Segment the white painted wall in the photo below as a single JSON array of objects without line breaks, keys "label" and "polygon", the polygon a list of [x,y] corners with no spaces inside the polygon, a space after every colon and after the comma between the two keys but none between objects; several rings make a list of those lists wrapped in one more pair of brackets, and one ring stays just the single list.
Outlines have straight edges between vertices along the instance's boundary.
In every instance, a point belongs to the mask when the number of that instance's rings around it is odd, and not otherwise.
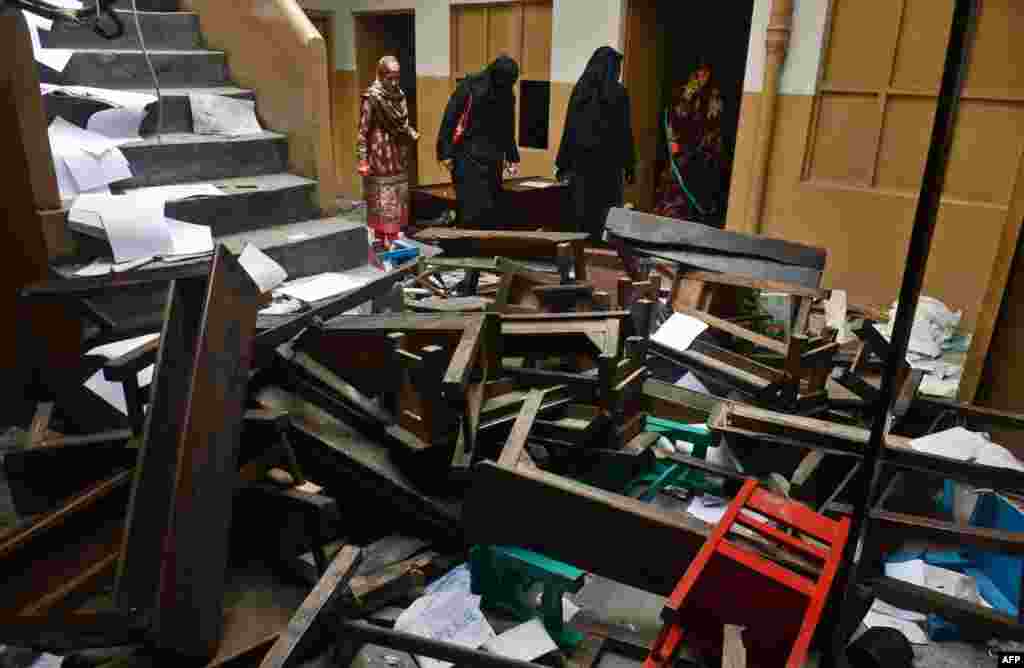
[{"label": "white painted wall", "polygon": [[[830,0],[796,0],[792,30],[787,58],[784,66],[780,92],[784,94],[809,95],[815,93],[818,72],[823,52],[822,48],[829,12]],[[770,13],[770,0],[755,0],[747,68],[744,86],[744,92],[762,92],[765,52],[764,42]]]},{"label": "white painted wall", "polygon": [[[495,0],[298,0],[303,7],[335,11],[335,62],[338,69],[355,70],[355,53],[353,12],[376,11],[415,10],[417,75],[447,77],[450,72],[450,5],[491,2]],[[593,51],[604,44],[622,49],[621,40],[623,14],[623,0],[553,0],[552,77],[554,81],[575,82]]]}]

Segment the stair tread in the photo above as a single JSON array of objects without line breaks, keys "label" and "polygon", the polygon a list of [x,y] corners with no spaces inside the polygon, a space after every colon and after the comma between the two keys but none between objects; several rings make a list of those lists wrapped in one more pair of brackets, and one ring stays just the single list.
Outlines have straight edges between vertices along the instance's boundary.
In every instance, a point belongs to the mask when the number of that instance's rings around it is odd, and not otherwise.
[{"label": "stair tread", "polygon": [[[201,49],[171,49],[161,48],[159,49],[148,49],[149,55],[212,55],[221,56],[226,55],[224,51]],[[128,54],[135,55],[144,53],[141,48],[133,49],[127,49],[121,48],[113,49],[68,47],[63,50],[84,54]]]},{"label": "stair tread", "polygon": [[[170,184],[174,186],[190,186],[210,184],[228,189],[215,195],[211,194],[210,198],[226,197],[315,185],[318,181],[289,172],[281,172],[248,177],[238,177],[214,180],[192,181]],[[106,234],[101,225],[94,225],[68,222],[69,226],[76,231],[86,234],[95,238],[106,239]],[[165,186],[146,186],[124,189],[125,193],[143,192],[160,189]],[[63,200],[63,209],[68,212],[73,204],[73,200]],[[180,201],[180,198],[168,198],[167,203]],[[257,187],[242,189],[237,187],[254,185]]]},{"label": "stair tread", "polygon": [[239,136],[205,135],[190,133],[164,133],[161,137],[153,136],[123,144],[121,149],[131,149],[151,146],[214,143],[236,143],[288,139],[286,134],[265,130],[261,132]]},{"label": "stair tread", "polygon": [[307,241],[313,238],[327,236],[343,231],[365,226],[361,223],[341,216],[330,217],[267,227],[254,230],[216,237],[216,240],[229,246],[238,245],[240,251],[240,245],[246,242],[251,243],[259,248],[263,248]]}]

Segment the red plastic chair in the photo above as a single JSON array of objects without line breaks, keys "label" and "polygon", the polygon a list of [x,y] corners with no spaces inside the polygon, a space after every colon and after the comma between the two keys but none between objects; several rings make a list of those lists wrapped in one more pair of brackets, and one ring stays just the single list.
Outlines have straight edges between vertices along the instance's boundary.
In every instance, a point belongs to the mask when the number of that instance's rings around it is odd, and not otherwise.
[{"label": "red plastic chair", "polygon": [[[818,623],[848,538],[849,518],[834,521],[796,503],[758,488],[756,480],[747,481],[672,593],[662,613],[665,624],[644,664],[645,668],[669,668],[685,634],[687,646],[707,657],[721,656],[724,624],[746,627],[743,635],[749,666],[799,668],[804,664],[813,633]],[[812,577],[771,560],[729,538],[739,525],[754,535],[754,541],[768,540],[779,550],[800,559],[819,573]],[[815,540],[812,544],[781,529],[788,527]]]}]

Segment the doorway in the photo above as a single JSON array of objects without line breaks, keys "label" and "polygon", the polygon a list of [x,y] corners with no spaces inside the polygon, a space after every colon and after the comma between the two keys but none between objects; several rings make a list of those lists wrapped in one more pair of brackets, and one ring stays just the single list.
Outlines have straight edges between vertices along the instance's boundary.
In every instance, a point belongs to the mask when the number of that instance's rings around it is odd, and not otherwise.
[{"label": "doorway", "polygon": [[[722,204],[708,223],[724,225],[747,59],[754,0],[736,0],[726,3],[682,3],[677,0],[628,0],[625,25],[624,82],[629,90],[638,161],[636,184],[627,191],[627,198],[638,210],[655,211],[667,179],[674,183],[692,176],[699,184],[689,189],[696,191],[700,185],[713,192],[695,193],[709,211],[708,199]],[[673,104],[674,94],[682,89],[695,71],[703,65],[709,67],[721,98],[721,112],[718,122],[722,139],[721,162],[724,173],[720,186],[712,187],[696,174],[682,174],[680,169],[671,170],[664,112]]]},{"label": "doorway", "polygon": [[[415,52],[415,18],[412,11],[354,14],[357,84],[361,92],[375,80],[377,63],[383,56],[392,55],[398,59],[401,69],[401,86],[406,95],[411,123],[415,126],[417,117],[416,65]],[[408,176],[411,185],[416,185],[418,177],[417,152],[414,148],[410,151]]]}]

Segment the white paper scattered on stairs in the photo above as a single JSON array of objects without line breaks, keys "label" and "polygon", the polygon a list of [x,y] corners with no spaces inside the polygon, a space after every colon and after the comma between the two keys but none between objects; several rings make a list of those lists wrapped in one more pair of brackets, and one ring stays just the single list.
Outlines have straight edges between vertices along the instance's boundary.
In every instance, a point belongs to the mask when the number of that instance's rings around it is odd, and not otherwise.
[{"label": "white paper scattered on stairs", "polygon": [[218,95],[193,93],[189,95],[195,134],[238,136],[260,133],[262,129],[255,114],[255,101],[247,100]]},{"label": "white paper scattered on stairs", "polygon": [[109,138],[118,145],[129,143],[141,140],[139,132],[142,122],[146,115],[145,110],[134,108],[114,108],[99,111],[92,114],[87,121],[87,130]]},{"label": "white paper scattered on stairs", "polygon": [[75,201],[69,213],[69,221],[95,225],[97,221],[102,225],[113,252],[114,260],[119,263],[138,258],[175,254],[175,245],[170,228],[164,216],[164,199],[142,193],[131,193],[123,195],[81,195]]},{"label": "white paper scattered on stairs", "polygon": [[118,142],[97,133],[80,128],[59,117],[50,124],[48,132],[50,144],[62,197],[72,197],[79,193],[105,188],[111,183],[131,178],[132,174],[128,161],[117,146]]},{"label": "white paper scattered on stairs", "polygon": [[63,72],[73,55],[73,50],[67,49],[61,49],[43,48],[39,34],[40,30],[51,31],[53,21],[23,10],[23,14],[27,24],[34,56],[36,61],[58,72]]},{"label": "white paper scattered on stairs", "polygon": [[246,244],[239,258],[239,263],[252,279],[262,294],[271,291],[287,279],[287,273],[284,268],[252,244]]},{"label": "white paper scattered on stairs", "polygon": [[153,94],[88,86],[48,84],[41,84],[41,91],[43,95],[61,93],[73,96],[93,99],[110,105],[114,107],[121,107],[141,109],[158,101],[158,97]]}]

